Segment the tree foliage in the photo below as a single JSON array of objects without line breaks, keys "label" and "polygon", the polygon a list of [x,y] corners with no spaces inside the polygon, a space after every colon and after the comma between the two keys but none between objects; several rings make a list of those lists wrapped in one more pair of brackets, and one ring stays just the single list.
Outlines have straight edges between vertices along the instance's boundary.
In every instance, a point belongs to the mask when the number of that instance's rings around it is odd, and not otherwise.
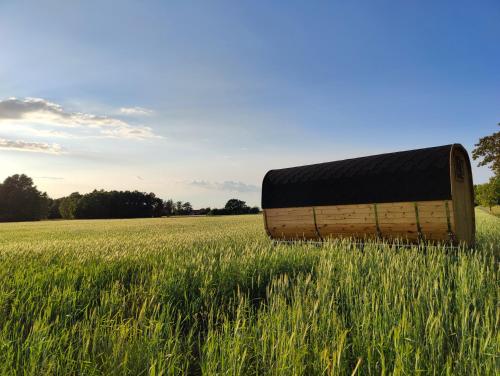
[{"label": "tree foliage", "polygon": [[46,194],[39,191],[31,178],[24,174],[16,174],[6,178],[0,186],[0,221],[26,221],[43,219],[47,217],[48,207],[48,198]]},{"label": "tree foliage", "polygon": [[246,205],[246,202],[238,199],[229,199],[223,209],[212,209],[209,214],[214,215],[227,215],[248,214],[255,214],[260,212],[259,207],[250,207]]},{"label": "tree foliage", "polygon": [[207,208],[201,208],[196,211],[197,215],[206,215],[210,214],[210,213],[212,209],[209,207],[205,207]]},{"label": "tree foliage", "polygon": [[494,177],[490,178],[489,182],[484,184],[474,186],[475,198],[476,203],[482,206],[490,208],[496,205],[500,205],[500,179],[499,175]]},{"label": "tree foliage", "polygon": [[474,146],[476,146],[472,154],[474,160],[481,159],[477,166],[486,166],[490,165],[496,176],[500,176],[500,131],[498,131],[489,136],[484,137],[480,138],[479,142]]},{"label": "tree foliage", "polygon": [[82,198],[82,195],[77,192],[75,192],[66,197],[62,198],[59,207],[59,211],[62,218],[67,219],[73,219],[75,218],[76,208],[80,199]]},{"label": "tree foliage", "polygon": [[188,215],[192,214],[193,210],[193,208],[190,202],[186,202],[178,201],[175,202],[171,199],[164,201],[163,204],[162,215],[168,216],[177,215]]},{"label": "tree foliage", "polygon": [[47,218],[50,219],[58,219],[62,218],[61,214],[60,213],[60,204],[62,200],[61,198],[57,199],[53,199],[49,198],[48,201],[48,213]]},{"label": "tree foliage", "polygon": [[193,208],[190,202],[186,202],[182,204],[181,208],[181,212],[180,214],[188,215],[192,213],[193,209]]},{"label": "tree foliage", "polygon": [[175,205],[173,200],[171,199],[164,201],[164,207],[163,214],[167,216],[170,216],[174,214],[175,209]]},{"label": "tree foliage", "polygon": [[225,206],[225,209],[235,214],[239,214],[247,210],[248,206],[247,207],[246,202],[238,199],[231,199],[229,200],[228,200]]},{"label": "tree foliage", "polygon": [[158,217],[163,214],[164,202],[152,193],[146,193],[135,191],[113,191],[95,190],[87,194],[81,195],[77,192],[69,196],[62,199],[59,209],[62,217],[67,219],[76,218],[87,219],[110,218],[129,218]]}]

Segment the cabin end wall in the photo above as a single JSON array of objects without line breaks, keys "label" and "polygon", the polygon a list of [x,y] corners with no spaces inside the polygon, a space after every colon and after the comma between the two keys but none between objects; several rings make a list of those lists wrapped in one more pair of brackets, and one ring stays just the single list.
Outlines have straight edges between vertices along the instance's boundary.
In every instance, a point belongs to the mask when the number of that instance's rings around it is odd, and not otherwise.
[{"label": "cabin end wall", "polygon": [[460,145],[453,145],[450,154],[450,171],[451,193],[453,205],[453,213],[455,226],[453,230],[456,238],[456,243],[464,243],[472,247],[475,241],[475,222],[474,199],[472,173],[470,161],[466,150]]}]

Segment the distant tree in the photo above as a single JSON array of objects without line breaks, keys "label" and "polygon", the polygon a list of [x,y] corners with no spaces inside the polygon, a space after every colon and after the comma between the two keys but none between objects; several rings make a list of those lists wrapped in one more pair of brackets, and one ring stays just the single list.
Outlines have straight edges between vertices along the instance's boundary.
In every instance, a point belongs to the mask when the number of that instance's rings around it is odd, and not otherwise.
[{"label": "distant tree", "polygon": [[137,191],[114,191],[94,190],[94,191],[84,195],[79,198],[74,209],[73,214],[73,218],[85,218],[89,219],[104,218],[141,218],[161,216],[163,212],[163,201],[155,196],[154,193],[145,193]]},{"label": "distant tree", "polygon": [[[165,208],[164,207],[165,203],[162,199],[155,197],[154,197],[152,201],[153,203],[153,217],[159,217],[163,216]],[[155,194],[151,193],[149,194],[155,196],[153,195]]]},{"label": "distant tree", "polygon": [[256,206],[249,209],[249,214],[256,214],[260,213],[260,208]]},{"label": "distant tree", "polygon": [[175,208],[174,213],[177,215],[181,215],[182,213],[182,203],[183,205],[182,201],[177,201],[175,204]]},{"label": "distant tree", "polygon": [[75,219],[76,211],[78,203],[82,197],[81,193],[75,192],[67,196],[62,198],[59,205],[59,211],[62,218],[67,219]]},{"label": "distant tree", "polygon": [[193,210],[192,206],[190,202],[186,202],[182,204],[182,211],[181,211],[183,215],[190,215]]},{"label": "distant tree", "polygon": [[210,210],[209,215],[224,215],[247,214],[255,214],[260,212],[260,209],[258,207],[254,207],[250,208],[250,207],[246,205],[245,201],[237,199],[231,199],[227,201],[227,202],[224,208],[220,209],[215,208]]},{"label": "distant tree", "polygon": [[224,208],[230,213],[233,214],[242,214],[248,211],[248,207],[244,201],[237,199],[232,199],[228,200]]},{"label": "distant tree", "polygon": [[79,218],[83,219],[116,218],[136,218],[159,217],[171,214],[173,207],[173,201],[171,200],[165,202],[153,193],[147,193],[136,191],[116,191],[94,190],[92,192],[82,195],[77,192],[61,199],[59,205],[59,211],[62,217],[68,219]]},{"label": "distant tree", "polygon": [[489,136],[484,137],[480,139],[472,153],[473,159],[476,160],[481,158],[482,159],[477,166],[485,166],[490,165],[496,176],[500,176],[500,131],[498,131]]},{"label": "distant tree", "polygon": [[175,210],[175,205],[172,199],[170,199],[164,202],[164,215],[169,216],[173,215]]},{"label": "distant tree", "polygon": [[222,208],[221,209],[217,208],[212,208],[208,214],[209,215],[227,215],[231,214],[226,209]]},{"label": "distant tree", "polygon": [[478,185],[475,186],[475,200],[478,204],[482,206],[487,207],[491,210],[493,206],[500,204],[500,177],[496,176],[491,178],[489,182],[484,184]]},{"label": "distant tree", "polygon": [[48,211],[48,198],[46,194],[39,191],[31,178],[24,174],[17,174],[6,178],[0,186],[0,221],[20,221],[39,220],[47,217]]},{"label": "distant tree", "polygon": [[59,207],[62,200],[62,198],[56,199],[50,199],[49,197],[48,202],[48,214],[47,218],[50,219],[58,219],[62,218],[60,212]]},{"label": "distant tree", "polygon": [[205,208],[201,208],[198,210],[198,214],[201,215],[207,215],[211,212],[211,208],[209,207]]},{"label": "distant tree", "polygon": [[[80,199],[77,201],[73,217],[76,218],[90,219],[107,218],[113,218],[116,216],[120,217],[122,213],[117,212],[120,205],[113,198],[111,192],[107,192],[103,190],[94,190],[92,192],[82,195]],[[113,214],[113,205],[115,209]]]}]

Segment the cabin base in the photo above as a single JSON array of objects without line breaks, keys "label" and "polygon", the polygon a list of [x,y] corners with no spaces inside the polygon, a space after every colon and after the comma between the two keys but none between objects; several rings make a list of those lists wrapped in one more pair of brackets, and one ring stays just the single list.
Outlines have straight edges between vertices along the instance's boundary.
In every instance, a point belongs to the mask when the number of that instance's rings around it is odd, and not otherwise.
[{"label": "cabin base", "polygon": [[312,240],[321,241],[330,238],[385,239],[392,241],[399,239],[413,243],[424,241],[444,242],[456,244],[467,241],[461,238],[460,234],[456,234],[453,207],[453,201],[428,201],[368,204],[283,208],[264,209],[264,218],[266,230],[270,237],[277,240]]}]

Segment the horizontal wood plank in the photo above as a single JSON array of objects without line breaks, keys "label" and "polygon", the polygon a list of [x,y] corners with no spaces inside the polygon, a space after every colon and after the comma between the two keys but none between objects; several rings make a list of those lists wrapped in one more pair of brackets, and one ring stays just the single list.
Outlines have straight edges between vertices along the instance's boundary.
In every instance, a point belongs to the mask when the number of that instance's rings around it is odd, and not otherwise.
[{"label": "horizontal wood plank", "polygon": [[317,222],[318,226],[320,226],[326,224],[333,224],[337,223],[342,224],[340,223],[347,224],[375,224],[375,217],[371,218],[367,217],[363,218],[348,218],[328,217],[317,217]]},{"label": "horizontal wood plank", "polygon": [[[364,204],[329,206],[306,207],[292,208],[265,209],[267,225],[272,237],[287,238],[318,238],[318,230],[322,237],[373,237],[378,234],[376,224],[378,218],[380,234],[383,238],[392,239],[400,237],[404,239],[413,240],[419,236],[414,202],[377,203],[377,216],[375,216],[375,204]],[[419,224],[421,231],[421,235],[428,239],[439,240],[448,240],[448,228],[445,201],[430,201],[428,202],[417,202]],[[451,201],[448,203],[451,225],[453,229],[453,208]]]}]

